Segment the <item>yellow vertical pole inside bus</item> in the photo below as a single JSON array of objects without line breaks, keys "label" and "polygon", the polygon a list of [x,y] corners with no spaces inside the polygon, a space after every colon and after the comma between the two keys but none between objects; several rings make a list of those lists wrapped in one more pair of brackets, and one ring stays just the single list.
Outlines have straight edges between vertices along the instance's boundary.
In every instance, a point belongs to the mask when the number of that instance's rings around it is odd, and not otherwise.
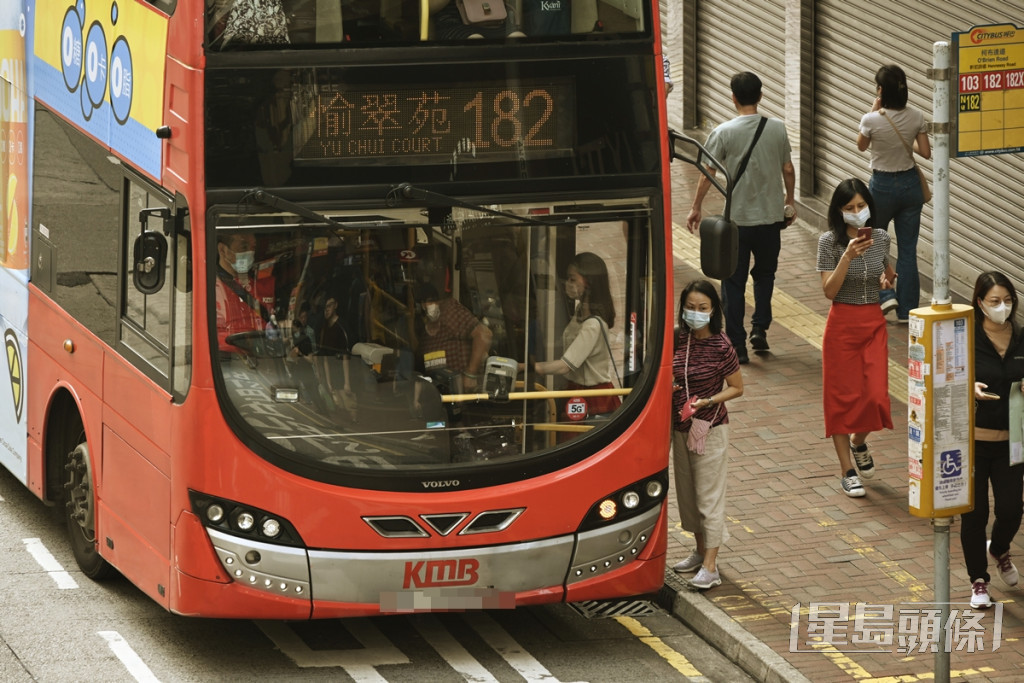
[{"label": "yellow vertical pole inside bus", "polygon": [[973,385],[974,307],[960,304],[944,303],[912,310],[909,319],[908,374],[908,499],[910,513],[915,516],[929,518],[948,518],[973,510]]}]

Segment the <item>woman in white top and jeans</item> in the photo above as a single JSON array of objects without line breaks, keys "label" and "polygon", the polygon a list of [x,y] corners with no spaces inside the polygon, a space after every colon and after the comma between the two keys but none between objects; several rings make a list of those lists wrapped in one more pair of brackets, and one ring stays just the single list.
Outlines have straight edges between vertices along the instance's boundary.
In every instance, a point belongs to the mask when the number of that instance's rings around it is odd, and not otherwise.
[{"label": "woman in white top and jeans", "polygon": [[920,228],[921,212],[924,200],[919,177],[909,146],[925,160],[931,156],[926,123],[920,111],[907,106],[908,92],[905,73],[898,65],[884,65],[876,72],[877,95],[871,111],[862,117],[857,140],[858,150],[864,151],[870,148],[872,175],[868,186],[875,204],[874,228],[888,230],[889,221],[893,221],[897,245],[896,272],[898,276],[895,290],[882,290],[880,300],[884,313],[896,308],[897,322],[907,322],[911,310],[919,305],[920,285],[916,251]]}]

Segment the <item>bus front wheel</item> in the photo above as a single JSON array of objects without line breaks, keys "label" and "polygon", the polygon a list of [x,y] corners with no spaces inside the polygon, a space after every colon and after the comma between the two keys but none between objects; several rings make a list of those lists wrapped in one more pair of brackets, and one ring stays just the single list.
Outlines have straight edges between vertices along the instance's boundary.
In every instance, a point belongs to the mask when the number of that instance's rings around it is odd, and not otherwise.
[{"label": "bus front wheel", "polygon": [[95,501],[93,471],[87,443],[82,441],[68,454],[65,469],[65,514],[70,540],[70,544],[77,564],[84,574],[95,581],[109,578],[115,574],[114,568],[99,555],[95,529]]}]

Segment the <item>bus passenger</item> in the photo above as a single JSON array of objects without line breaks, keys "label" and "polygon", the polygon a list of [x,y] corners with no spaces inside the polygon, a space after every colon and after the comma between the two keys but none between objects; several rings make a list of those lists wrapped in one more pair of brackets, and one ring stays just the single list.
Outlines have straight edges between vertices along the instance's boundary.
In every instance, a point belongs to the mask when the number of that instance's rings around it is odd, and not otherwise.
[{"label": "bus passenger", "polygon": [[309,315],[310,307],[309,303],[303,303],[299,309],[292,323],[291,330],[291,347],[288,353],[288,364],[290,372],[298,383],[303,394],[303,399],[312,403],[321,413],[327,413],[327,408],[315,376],[314,364],[317,355],[316,336],[315,330],[309,323]]},{"label": "bus passenger", "polygon": [[878,302],[879,290],[891,288],[896,275],[888,259],[890,239],[888,233],[874,226],[874,202],[867,187],[860,179],[848,179],[840,183],[835,190],[827,214],[829,229],[818,238],[817,269],[820,273],[824,293],[831,303],[822,342],[824,419],[826,436],[832,438],[841,469],[840,482],[844,493],[851,497],[863,497],[865,492],[860,479],[874,477],[873,460],[865,440],[870,432],[892,428],[888,387],[888,358],[886,322]]},{"label": "bus passenger", "polygon": [[485,361],[491,345],[493,334],[489,328],[483,324],[464,306],[450,297],[440,298],[436,288],[430,284],[420,284],[416,291],[416,301],[422,309],[423,315],[418,330],[418,354],[427,375],[446,384],[449,391],[462,392],[473,392],[480,385]]},{"label": "bus passenger", "polygon": [[[975,312],[974,368],[975,372],[974,487],[974,509],[961,515],[961,544],[972,589],[971,608],[982,609],[992,606],[987,588],[991,578],[988,572],[989,560],[994,560],[1001,579],[1006,586],[1016,586],[1019,579],[1018,571],[1010,557],[1010,548],[1024,515],[1024,464],[1013,452],[1011,444],[1021,438],[1012,436],[1010,413],[1012,383],[1024,380],[1024,335],[1016,320],[1018,300],[1013,283],[1001,272],[986,272],[977,277],[972,301]],[[989,517],[989,492],[991,482],[993,518],[990,540],[986,540]]]},{"label": "bus passenger", "polygon": [[[609,342],[609,329],[614,327],[616,314],[606,265],[600,257],[590,252],[580,252],[568,263],[565,293],[574,302],[575,310],[563,333],[563,355],[559,359],[535,362],[533,369],[537,374],[566,376],[568,389],[613,389],[613,371],[614,365]],[[587,416],[605,415],[614,412],[621,404],[621,397],[617,395],[585,397]]]},{"label": "bus passenger", "polygon": [[698,572],[689,582],[694,588],[706,589],[722,584],[716,561],[719,549],[728,538],[725,520],[729,433],[729,421],[725,401],[743,396],[743,383],[736,350],[722,329],[722,306],[715,287],[706,280],[695,280],[687,285],[681,293],[673,359],[673,458],[676,492],[682,527],[695,535],[696,550],[672,568],[679,573]]},{"label": "bus passenger", "polygon": [[[272,292],[260,292],[253,270],[255,258],[255,238],[249,234],[227,233],[218,236],[218,256],[216,300],[218,347],[222,352],[251,352],[255,347],[259,335],[270,321],[270,313],[260,300],[272,296]],[[228,342],[228,336],[251,333],[247,338],[236,338]]]},{"label": "bus passenger", "polygon": [[355,417],[356,398],[351,385],[350,360],[350,347],[347,333],[341,323],[338,311],[337,297],[329,296],[324,303],[324,320],[318,336],[318,349],[317,354],[320,359],[321,380],[325,385],[329,394],[337,406],[341,407],[348,412],[350,417]]},{"label": "bus passenger", "polygon": [[[515,10],[511,3],[504,3],[506,18],[502,23],[492,22],[478,24],[468,23],[463,20],[458,4],[460,0],[451,0],[434,15],[437,37],[442,40],[478,39],[485,38],[523,37],[516,20]],[[492,0],[500,4],[502,0]],[[481,4],[480,0],[476,0],[477,4]]]},{"label": "bus passenger", "polygon": [[289,43],[286,17],[281,0],[212,0],[208,0],[207,20],[209,45],[217,49],[223,49],[229,46],[244,45],[269,45]]}]

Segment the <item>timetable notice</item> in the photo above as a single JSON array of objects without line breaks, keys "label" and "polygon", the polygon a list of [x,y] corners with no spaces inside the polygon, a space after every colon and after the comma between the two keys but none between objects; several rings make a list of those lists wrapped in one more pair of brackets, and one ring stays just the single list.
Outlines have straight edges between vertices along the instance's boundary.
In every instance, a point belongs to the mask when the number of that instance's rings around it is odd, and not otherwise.
[{"label": "timetable notice", "polygon": [[956,99],[957,111],[957,129],[956,142],[957,156],[971,156],[1021,152],[1024,148],[1024,29],[1009,24],[974,27],[968,32],[952,34],[952,41],[958,70]]}]

